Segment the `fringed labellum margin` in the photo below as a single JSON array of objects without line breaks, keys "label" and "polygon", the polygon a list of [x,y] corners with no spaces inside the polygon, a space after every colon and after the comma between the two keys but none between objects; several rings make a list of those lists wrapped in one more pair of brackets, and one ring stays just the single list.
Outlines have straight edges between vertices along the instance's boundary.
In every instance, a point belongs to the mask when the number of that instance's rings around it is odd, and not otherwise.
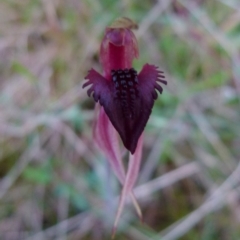
[{"label": "fringed labellum margin", "polygon": [[133,154],[135,152],[138,140],[145,127],[151,113],[154,101],[158,96],[156,90],[162,93],[162,88],[159,83],[167,84],[164,79],[163,72],[159,71],[154,65],[145,64],[139,75],[133,68],[129,69],[111,69],[111,79],[110,81],[105,78],[94,70],[92,69],[86,77],[89,81],[82,86],[85,87],[91,85],[88,91],[89,97],[93,92],[93,97],[96,102],[99,102],[104,109],[111,122],[119,134],[125,147]]}]

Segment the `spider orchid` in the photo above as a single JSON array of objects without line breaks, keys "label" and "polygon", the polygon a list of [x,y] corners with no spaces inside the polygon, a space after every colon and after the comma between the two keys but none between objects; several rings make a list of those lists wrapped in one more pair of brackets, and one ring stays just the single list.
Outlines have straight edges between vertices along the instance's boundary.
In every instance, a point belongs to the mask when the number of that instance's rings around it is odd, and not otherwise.
[{"label": "spider orchid", "polygon": [[[131,29],[136,28],[136,24],[127,18],[122,18],[115,21],[111,26],[106,28],[104,37],[101,44],[100,51],[100,58],[103,69],[102,75],[93,69],[91,69],[85,79],[89,80],[82,87],[90,86],[87,92],[89,96],[93,96],[94,100],[100,104],[98,115],[94,130],[94,137],[98,145],[105,154],[116,175],[123,186],[117,214],[114,226],[114,232],[123,208],[126,197],[130,194],[134,205],[141,218],[141,212],[133,193],[132,189],[137,178],[141,161],[142,149],[142,134],[151,113],[154,102],[158,96],[156,90],[162,93],[163,89],[158,83],[167,84],[164,78],[163,72],[158,70],[155,65],[145,64],[139,74],[132,66],[133,58],[138,58],[138,50],[137,41],[134,34]],[[122,162],[118,138],[118,133],[124,146],[130,153],[127,172],[126,173]]]}]

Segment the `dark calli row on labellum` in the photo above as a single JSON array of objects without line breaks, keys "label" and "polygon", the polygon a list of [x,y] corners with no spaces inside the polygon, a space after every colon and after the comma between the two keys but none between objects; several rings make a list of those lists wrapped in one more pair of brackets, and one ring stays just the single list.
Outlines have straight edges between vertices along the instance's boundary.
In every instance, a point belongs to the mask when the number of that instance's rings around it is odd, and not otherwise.
[{"label": "dark calli row on labellum", "polygon": [[[130,194],[133,203],[140,218],[141,218],[141,212],[132,190],[137,178],[141,161],[142,149],[142,134],[151,113],[154,102],[158,96],[157,92],[158,90],[161,94],[163,90],[161,84],[168,84],[164,79],[163,72],[153,65],[145,64],[139,74],[132,66],[133,59],[138,57],[138,50],[137,41],[132,31],[137,25],[131,20],[127,18],[119,18],[111,26],[106,28],[103,40],[100,49],[100,58],[103,69],[103,75],[92,69],[91,69],[86,77],[87,81],[82,87],[90,86],[87,92],[89,96],[93,96],[94,100],[98,103],[95,109],[98,111],[94,129],[94,137],[95,141],[107,158],[113,170],[123,187],[114,226],[114,233],[123,208],[125,199]],[[126,149],[130,151],[128,165],[126,173],[123,165],[117,133],[119,134]]]}]

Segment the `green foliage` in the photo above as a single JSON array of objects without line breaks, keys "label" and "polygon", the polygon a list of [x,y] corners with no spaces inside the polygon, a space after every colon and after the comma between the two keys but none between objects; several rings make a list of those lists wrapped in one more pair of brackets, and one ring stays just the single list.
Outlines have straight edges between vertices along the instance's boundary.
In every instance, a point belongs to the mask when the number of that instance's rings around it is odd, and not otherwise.
[{"label": "green foliage", "polygon": [[28,166],[24,169],[23,176],[24,178],[30,182],[31,182],[34,184],[40,184],[45,185],[43,184],[48,184],[51,182],[52,178],[52,173],[48,168],[47,166],[43,166],[37,167]]},{"label": "green foliage", "polygon": [[12,65],[12,72],[18,74],[23,77],[24,77],[31,82],[35,84],[37,83],[37,78],[33,75],[29,69],[19,62],[13,62]]}]

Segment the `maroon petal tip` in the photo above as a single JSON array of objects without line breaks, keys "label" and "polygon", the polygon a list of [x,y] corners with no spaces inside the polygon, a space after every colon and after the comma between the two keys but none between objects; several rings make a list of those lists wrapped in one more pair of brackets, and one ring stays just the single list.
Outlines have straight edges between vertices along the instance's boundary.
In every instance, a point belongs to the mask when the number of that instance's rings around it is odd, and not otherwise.
[{"label": "maroon petal tip", "polygon": [[89,97],[92,95],[96,103],[97,102],[99,101],[101,105],[104,103],[104,99],[105,97],[107,102],[108,100],[108,96],[111,96],[111,91],[109,87],[109,81],[106,79],[100,74],[93,69],[91,69],[90,71],[89,69],[88,75],[84,78],[89,80],[87,82],[83,84],[83,88],[87,87],[87,86],[91,85],[92,86],[88,89],[87,93]]}]

